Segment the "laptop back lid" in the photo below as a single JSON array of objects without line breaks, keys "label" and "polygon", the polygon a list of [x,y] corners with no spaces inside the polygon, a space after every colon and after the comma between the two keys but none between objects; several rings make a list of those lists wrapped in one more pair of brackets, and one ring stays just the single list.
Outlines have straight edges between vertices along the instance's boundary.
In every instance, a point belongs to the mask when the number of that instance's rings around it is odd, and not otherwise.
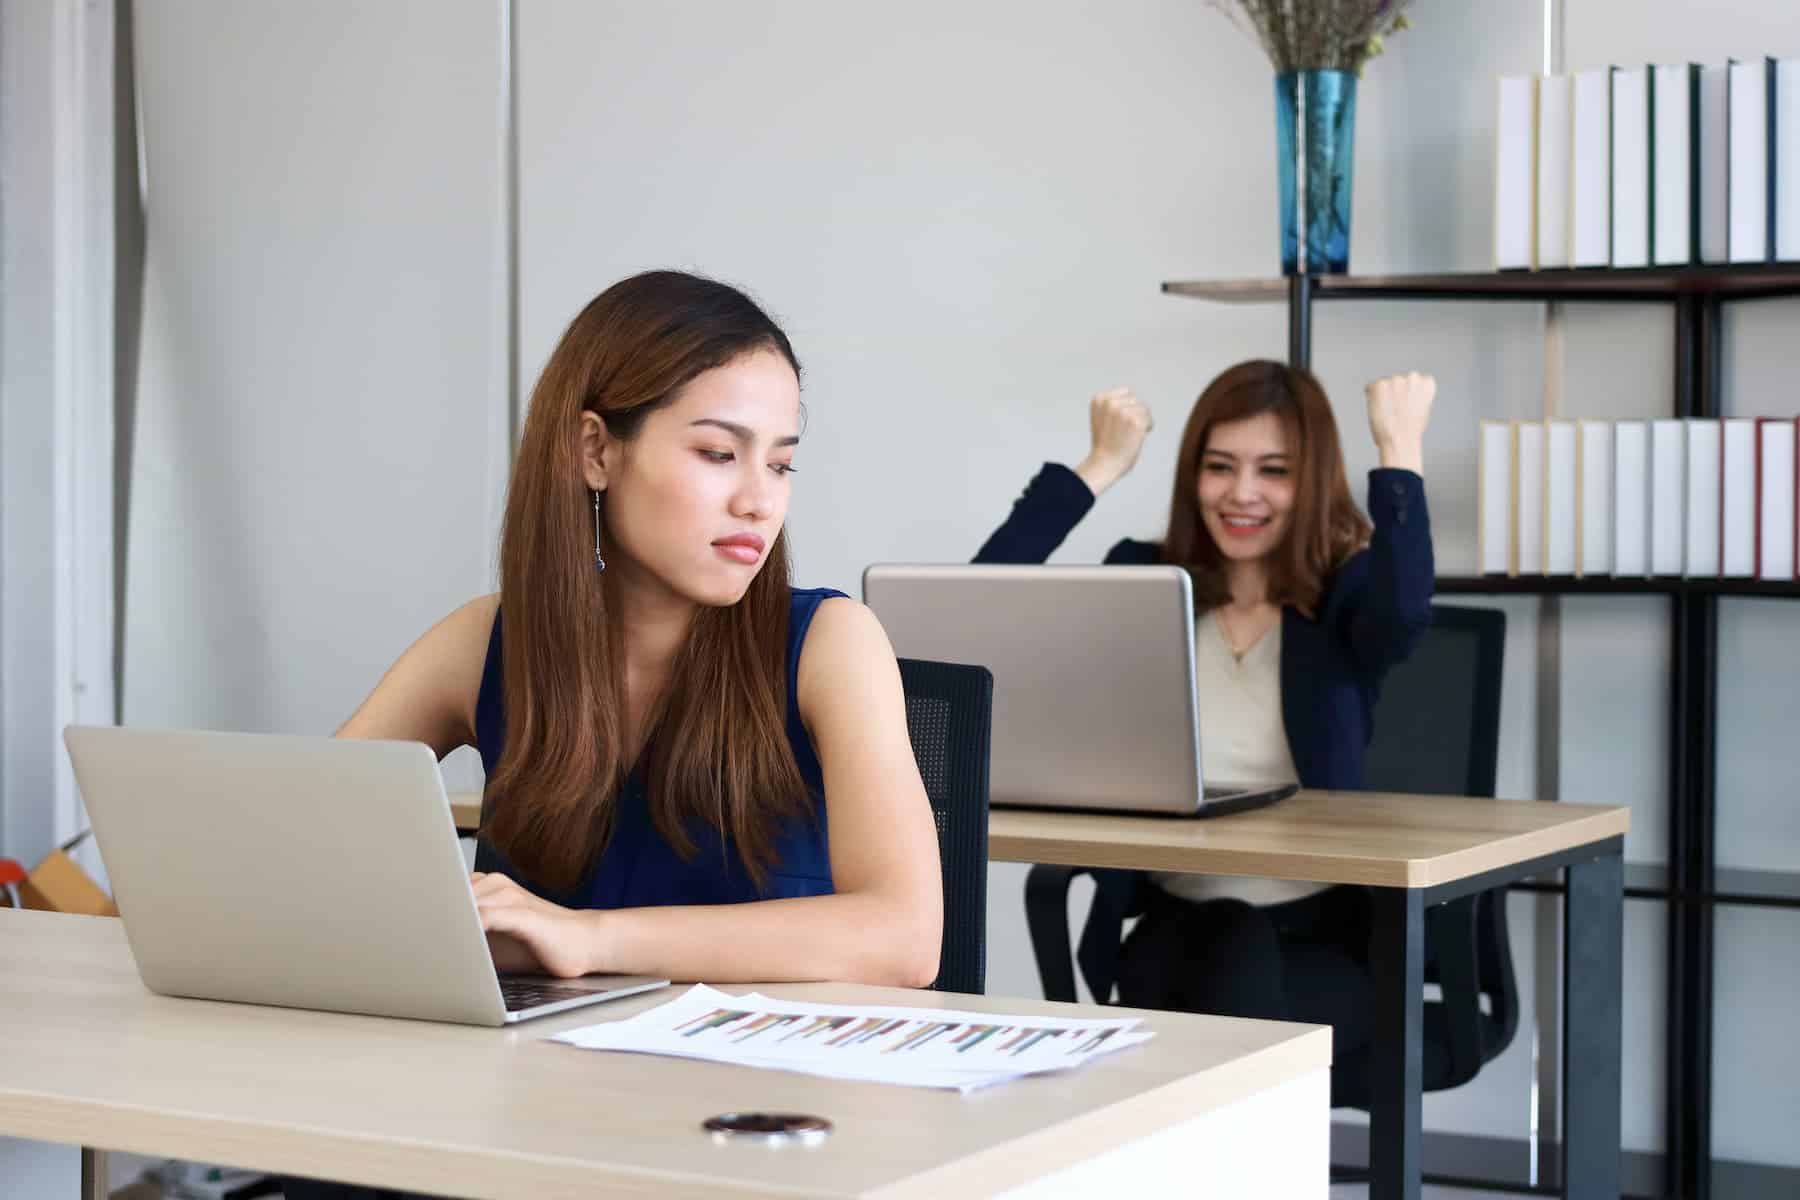
[{"label": "laptop back lid", "polygon": [[992,804],[1171,813],[1197,812],[1202,794],[1193,657],[1192,581],[1175,566],[873,565],[864,571],[863,592],[902,657],[987,665],[994,675],[990,792]]},{"label": "laptop back lid", "polygon": [[64,735],[140,975],[151,990],[170,995],[489,1025],[504,1022],[502,1001],[435,757],[424,744],[268,735],[71,726]]}]

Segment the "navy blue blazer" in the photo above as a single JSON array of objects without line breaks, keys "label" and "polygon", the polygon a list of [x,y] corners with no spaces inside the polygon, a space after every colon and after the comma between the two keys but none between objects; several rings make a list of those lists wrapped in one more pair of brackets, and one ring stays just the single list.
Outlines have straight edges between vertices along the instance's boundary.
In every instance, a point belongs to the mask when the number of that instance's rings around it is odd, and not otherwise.
[{"label": "navy blue blazer", "polygon": [[[1374,526],[1370,544],[1347,559],[1330,579],[1315,619],[1287,606],[1282,610],[1280,679],[1284,725],[1301,785],[1317,789],[1361,789],[1381,680],[1387,669],[1408,657],[1430,624],[1435,569],[1423,480],[1417,473],[1400,469],[1375,469],[1369,475],[1368,512]],[[1042,563],[1095,503],[1091,489],[1066,466],[1046,464],[974,559],[981,563]],[[1160,562],[1160,544],[1124,539],[1105,558],[1107,564],[1151,564]]]}]

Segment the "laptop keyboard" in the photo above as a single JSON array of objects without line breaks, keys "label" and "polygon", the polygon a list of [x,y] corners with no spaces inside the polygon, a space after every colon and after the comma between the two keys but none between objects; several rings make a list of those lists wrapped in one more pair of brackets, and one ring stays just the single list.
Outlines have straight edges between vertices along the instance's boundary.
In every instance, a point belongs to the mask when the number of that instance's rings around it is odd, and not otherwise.
[{"label": "laptop keyboard", "polygon": [[515,1012],[568,999],[589,996],[595,993],[594,988],[575,985],[562,985],[535,980],[501,978],[500,985],[506,1011]]}]

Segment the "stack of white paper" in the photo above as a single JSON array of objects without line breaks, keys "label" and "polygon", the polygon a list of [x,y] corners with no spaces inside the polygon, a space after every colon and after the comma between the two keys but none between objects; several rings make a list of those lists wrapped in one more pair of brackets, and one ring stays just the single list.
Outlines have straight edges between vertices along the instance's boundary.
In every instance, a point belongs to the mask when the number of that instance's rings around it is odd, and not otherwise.
[{"label": "stack of white paper", "polygon": [[583,1048],[667,1055],[844,1079],[968,1091],[1028,1075],[1075,1068],[1112,1052],[1150,1040],[1155,1034],[1138,1030],[1139,1018],[1099,1019],[1016,1016],[945,1009],[812,1003],[774,999],[757,994],[734,996],[698,984],[674,1000],[627,1019],[575,1029],[548,1039]]}]

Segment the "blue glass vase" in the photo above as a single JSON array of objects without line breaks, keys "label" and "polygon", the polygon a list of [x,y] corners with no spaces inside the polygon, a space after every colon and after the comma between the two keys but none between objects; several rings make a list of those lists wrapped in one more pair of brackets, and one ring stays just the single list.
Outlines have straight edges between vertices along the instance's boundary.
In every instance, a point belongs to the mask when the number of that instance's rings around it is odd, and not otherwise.
[{"label": "blue glass vase", "polygon": [[1275,75],[1282,269],[1285,275],[1347,273],[1350,241],[1355,105],[1358,77],[1351,70],[1309,69]]}]

